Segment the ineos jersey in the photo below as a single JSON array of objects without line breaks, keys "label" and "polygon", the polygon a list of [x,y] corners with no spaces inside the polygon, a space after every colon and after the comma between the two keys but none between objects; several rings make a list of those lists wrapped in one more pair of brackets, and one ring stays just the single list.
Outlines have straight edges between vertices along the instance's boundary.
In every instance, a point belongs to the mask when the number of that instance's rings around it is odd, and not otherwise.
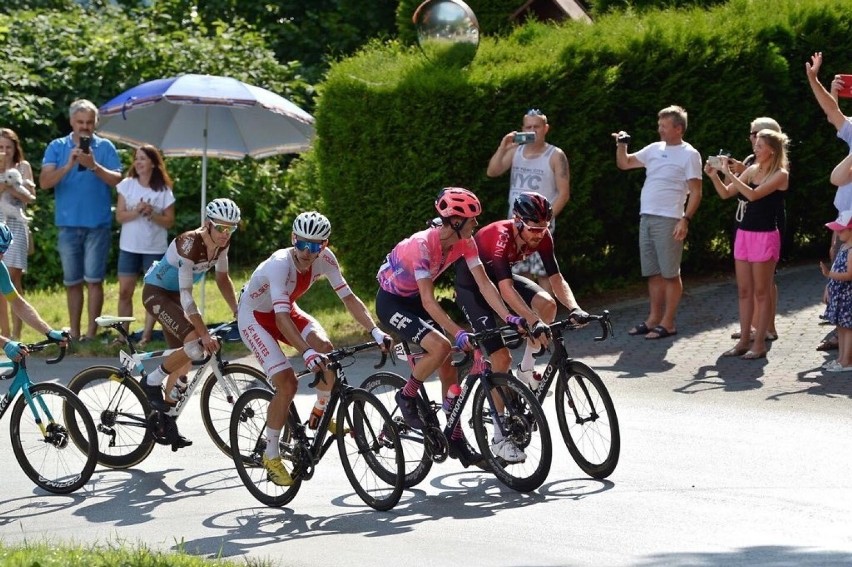
[{"label": "ineos jersey", "polygon": [[342,275],[335,256],[330,249],[325,248],[306,271],[302,273],[298,272],[293,256],[295,249],[291,248],[279,249],[257,267],[242,293],[240,300],[240,308],[247,307],[257,312],[272,313],[290,313],[294,303],[300,297],[320,278],[326,277],[339,298],[343,298],[353,293]]},{"label": "ineos jersey", "polygon": [[536,248],[529,248],[525,243],[518,251],[512,229],[513,220],[505,220],[492,223],[477,231],[474,237],[479,251],[480,258],[489,277],[495,284],[503,280],[512,278],[511,266],[516,263],[525,259],[533,252],[539,253],[548,276],[559,273],[559,269],[554,253],[554,246],[552,237],[549,230]]},{"label": "ineos jersey", "polygon": [[215,266],[217,272],[228,272],[228,260],[227,253],[229,246],[217,250],[212,258],[207,258],[207,247],[203,240],[201,232],[193,230],[181,234],[172,241],[162,259],[152,265],[144,277],[144,283],[163,288],[170,291],[179,291],[183,289],[191,289],[194,283],[200,279],[209,269]]}]

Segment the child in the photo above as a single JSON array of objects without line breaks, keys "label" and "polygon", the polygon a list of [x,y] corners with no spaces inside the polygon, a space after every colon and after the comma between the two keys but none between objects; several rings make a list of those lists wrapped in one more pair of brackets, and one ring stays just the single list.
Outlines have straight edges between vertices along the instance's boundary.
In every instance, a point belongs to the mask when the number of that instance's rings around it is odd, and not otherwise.
[{"label": "child", "polygon": [[824,319],[838,327],[839,349],[838,359],[824,363],[823,368],[829,372],[843,372],[852,371],[852,263],[848,262],[850,246],[852,248],[852,209],[841,212],[837,220],[826,224],[828,228],[836,232],[838,238],[842,243],[830,271],[824,263],[820,261],[820,268],[823,275],[830,279],[827,286],[828,298]]}]

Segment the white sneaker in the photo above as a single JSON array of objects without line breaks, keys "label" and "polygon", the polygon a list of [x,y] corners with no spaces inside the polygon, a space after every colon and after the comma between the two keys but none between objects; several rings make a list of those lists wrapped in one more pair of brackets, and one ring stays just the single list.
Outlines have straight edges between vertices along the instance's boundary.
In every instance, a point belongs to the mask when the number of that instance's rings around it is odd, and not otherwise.
[{"label": "white sneaker", "polygon": [[509,463],[522,463],[526,460],[526,456],[524,452],[508,439],[504,439],[499,442],[492,441],[490,448],[493,454],[498,457]]},{"label": "white sneaker", "polygon": [[835,367],[839,367],[841,365],[840,364],[835,358],[824,363],[821,367],[826,370],[829,370]]}]

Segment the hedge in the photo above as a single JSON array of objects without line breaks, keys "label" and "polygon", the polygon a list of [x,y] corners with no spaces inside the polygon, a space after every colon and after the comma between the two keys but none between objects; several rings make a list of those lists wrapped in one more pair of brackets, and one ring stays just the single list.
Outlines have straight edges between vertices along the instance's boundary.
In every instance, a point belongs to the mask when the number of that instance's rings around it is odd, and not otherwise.
[{"label": "hedge", "polygon": [[[841,3],[814,1],[737,0],[715,8],[608,14],[592,24],[569,22],[562,25],[527,24],[504,38],[483,38],[475,61],[463,70],[429,64],[413,46],[375,43],[357,55],[333,65],[316,104],[318,139],[311,157],[325,209],[334,226],[332,239],[350,281],[373,290],[375,272],[392,245],[422,227],[434,213],[432,203],[441,186],[458,185],[474,189],[485,203],[484,223],[500,219],[505,214],[508,178],[488,179],[484,169],[503,135],[518,126],[528,107],[544,109],[552,125],[548,140],[564,149],[571,163],[571,201],[561,216],[557,236],[558,259],[573,286],[581,290],[609,286],[639,278],[636,239],[639,197],[645,171],[622,172],[616,168],[611,133],[623,128],[632,134],[634,150],[656,140],[656,112],[666,105],[680,104],[690,112],[686,137],[705,157],[724,147],[741,157],[749,153],[748,130],[751,119],[766,115],[776,117],[791,138],[792,183],[787,203],[789,221],[787,255],[793,259],[824,251],[828,237],[822,224],[834,217],[828,174],[846,151],[814,100],[805,77],[804,64],[815,50],[826,54],[821,77],[826,85],[834,73],[852,71],[851,14]],[[691,226],[684,258],[684,271],[692,273],[730,266],[730,234],[735,204],[719,200],[706,178],[703,202]]]}]

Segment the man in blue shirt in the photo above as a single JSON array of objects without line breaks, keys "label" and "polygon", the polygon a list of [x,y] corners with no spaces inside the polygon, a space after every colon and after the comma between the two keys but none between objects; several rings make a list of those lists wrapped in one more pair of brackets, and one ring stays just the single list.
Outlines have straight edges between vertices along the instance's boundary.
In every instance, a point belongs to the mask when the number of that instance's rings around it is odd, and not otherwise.
[{"label": "man in blue shirt", "polygon": [[55,223],[58,228],[58,243],[69,314],[71,336],[76,339],[81,338],[81,319],[83,303],[83,282],[88,287],[88,328],[85,337],[89,339],[94,337],[97,331],[96,317],[100,316],[103,304],[103,283],[111,243],[112,205],[112,189],[121,179],[121,164],[114,145],[108,140],[94,135],[98,117],[97,107],[89,100],[82,99],[72,102],[69,113],[72,134],[51,141],[45,152],[39,179],[40,186],[45,189],[55,188]]}]

